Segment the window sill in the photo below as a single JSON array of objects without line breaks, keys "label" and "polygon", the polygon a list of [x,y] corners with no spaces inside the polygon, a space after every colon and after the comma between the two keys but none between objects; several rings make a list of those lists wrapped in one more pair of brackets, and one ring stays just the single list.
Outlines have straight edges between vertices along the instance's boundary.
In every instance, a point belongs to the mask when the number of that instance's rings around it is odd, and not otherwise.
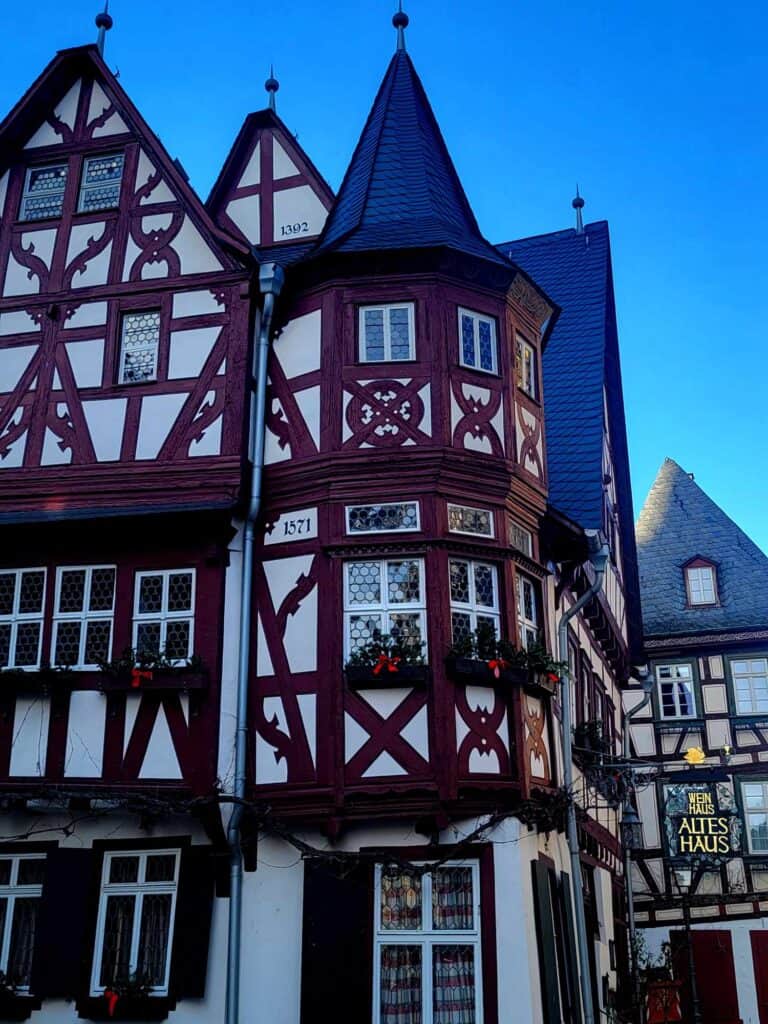
[{"label": "window sill", "polygon": [[497,677],[487,662],[479,659],[459,657],[447,657],[446,662],[447,675],[456,683],[462,685],[482,685],[504,690],[511,688],[521,688],[537,696],[550,696],[557,691],[557,683],[550,680],[546,673],[534,673],[525,668],[513,666],[500,671]]},{"label": "window sill", "polygon": [[5,990],[0,992],[0,1019],[4,1021],[23,1021],[29,1018],[32,1013],[40,1008],[41,1001],[30,995],[23,995]]},{"label": "window sill", "polygon": [[176,1001],[167,996],[123,997],[118,1000],[110,1014],[108,1001],[101,995],[78,1000],[76,1006],[79,1018],[97,1021],[164,1021],[176,1005]]},{"label": "window sill", "polygon": [[464,370],[483,375],[485,377],[492,377],[500,379],[502,375],[498,369],[488,370],[481,367],[472,366],[459,362],[458,366],[460,370]]},{"label": "window sill", "polygon": [[389,689],[395,687],[410,686],[420,688],[425,687],[429,678],[429,665],[405,665],[392,672],[385,670],[375,674],[373,667],[365,666],[347,666],[344,671],[347,684],[350,690],[365,689]]},{"label": "window sill", "polygon": [[76,671],[57,671],[53,669],[38,668],[29,670],[15,669],[4,669],[0,671],[0,692],[47,694],[58,692],[67,692],[75,687],[80,673]]}]

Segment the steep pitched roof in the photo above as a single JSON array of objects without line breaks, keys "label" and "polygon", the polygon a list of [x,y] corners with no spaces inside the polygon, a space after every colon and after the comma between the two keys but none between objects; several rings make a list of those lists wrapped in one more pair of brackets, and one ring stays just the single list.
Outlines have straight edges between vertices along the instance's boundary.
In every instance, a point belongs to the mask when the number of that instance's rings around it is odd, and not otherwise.
[{"label": "steep pitched roof", "polygon": [[[647,635],[683,634],[768,625],[768,557],[752,541],[673,459],[667,458],[662,465],[643,506],[636,527],[644,630]],[[719,605],[715,607],[686,608],[686,590],[682,567],[696,556],[716,563]]]},{"label": "steep pitched roof", "polygon": [[543,356],[543,382],[550,503],[582,528],[598,530],[603,526],[604,481],[603,473],[604,393],[613,458],[628,614],[635,640],[640,636],[640,613],[629,463],[612,273],[608,222],[601,221],[586,225],[583,234],[571,229],[505,243],[498,248],[521,268],[561,307]]},{"label": "steep pitched roof", "polygon": [[408,54],[400,49],[392,58],[351,161],[315,253],[445,246],[504,265],[507,261],[482,237],[424,90]]}]

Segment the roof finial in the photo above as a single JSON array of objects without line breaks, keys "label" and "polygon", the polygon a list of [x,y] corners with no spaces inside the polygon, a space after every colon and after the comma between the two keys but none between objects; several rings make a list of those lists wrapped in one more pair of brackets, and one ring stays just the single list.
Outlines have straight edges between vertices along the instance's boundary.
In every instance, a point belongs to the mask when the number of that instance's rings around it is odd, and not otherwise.
[{"label": "roof finial", "polygon": [[103,57],[106,32],[113,27],[113,20],[109,13],[109,0],[105,0],[105,4],[103,12],[98,13],[95,19],[95,23],[98,29],[97,46],[100,55]]},{"label": "roof finial", "polygon": [[402,11],[402,0],[399,0],[399,8],[392,19],[392,24],[397,30],[397,51],[405,51],[405,29],[409,23],[409,18],[407,14]]},{"label": "roof finial", "polygon": [[265,82],[265,88],[269,95],[269,109],[276,112],[276,102],[275,95],[279,88],[279,82],[274,76],[274,70],[273,65],[270,65],[270,76]]},{"label": "roof finial", "polygon": [[582,210],[585,204],[584,199],[580,196],[578,184],[576,185],[576,196],[572,201],[572,206],[576,212],[576,233],[580,234],[584,233]]}]

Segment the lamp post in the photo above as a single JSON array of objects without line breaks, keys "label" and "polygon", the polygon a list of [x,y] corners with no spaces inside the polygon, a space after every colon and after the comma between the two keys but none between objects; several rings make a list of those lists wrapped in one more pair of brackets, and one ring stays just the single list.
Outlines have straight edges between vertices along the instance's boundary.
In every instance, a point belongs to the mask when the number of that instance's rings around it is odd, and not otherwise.
[{"label": "lamp post", "polygon": [[692,1024],[702,1024],[702,1016],[697,983],[694,954],[693,950],[690,911],[690,891],[692,883],[693,873],[691,866],[675,866],[673,871],[677,885],[681,895],[687,950],[689,982],[693,1017]]}]

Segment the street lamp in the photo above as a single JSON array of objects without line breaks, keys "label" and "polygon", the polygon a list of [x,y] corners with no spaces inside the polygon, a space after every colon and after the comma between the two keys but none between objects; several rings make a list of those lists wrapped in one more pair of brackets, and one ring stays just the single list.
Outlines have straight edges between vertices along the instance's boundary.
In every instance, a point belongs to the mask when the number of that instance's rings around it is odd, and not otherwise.
[{"label": "street lamp", "polygon": [[642,847],[643,842],[642,823],[628,795],[622,808],[621,831],[621,839],[623,848],[627,851],[631,851]]},{"label": "street lamp", "polygon": [[690,912],[690,900],[693,877],[692,867],[688,865],[673,865],[673,872],[678,889],[681,895],[687,950],[689,980],[692,1009],[692,1018],[693,1024],[702,1024],[702,1019],[697,982],[693,948]]}]

